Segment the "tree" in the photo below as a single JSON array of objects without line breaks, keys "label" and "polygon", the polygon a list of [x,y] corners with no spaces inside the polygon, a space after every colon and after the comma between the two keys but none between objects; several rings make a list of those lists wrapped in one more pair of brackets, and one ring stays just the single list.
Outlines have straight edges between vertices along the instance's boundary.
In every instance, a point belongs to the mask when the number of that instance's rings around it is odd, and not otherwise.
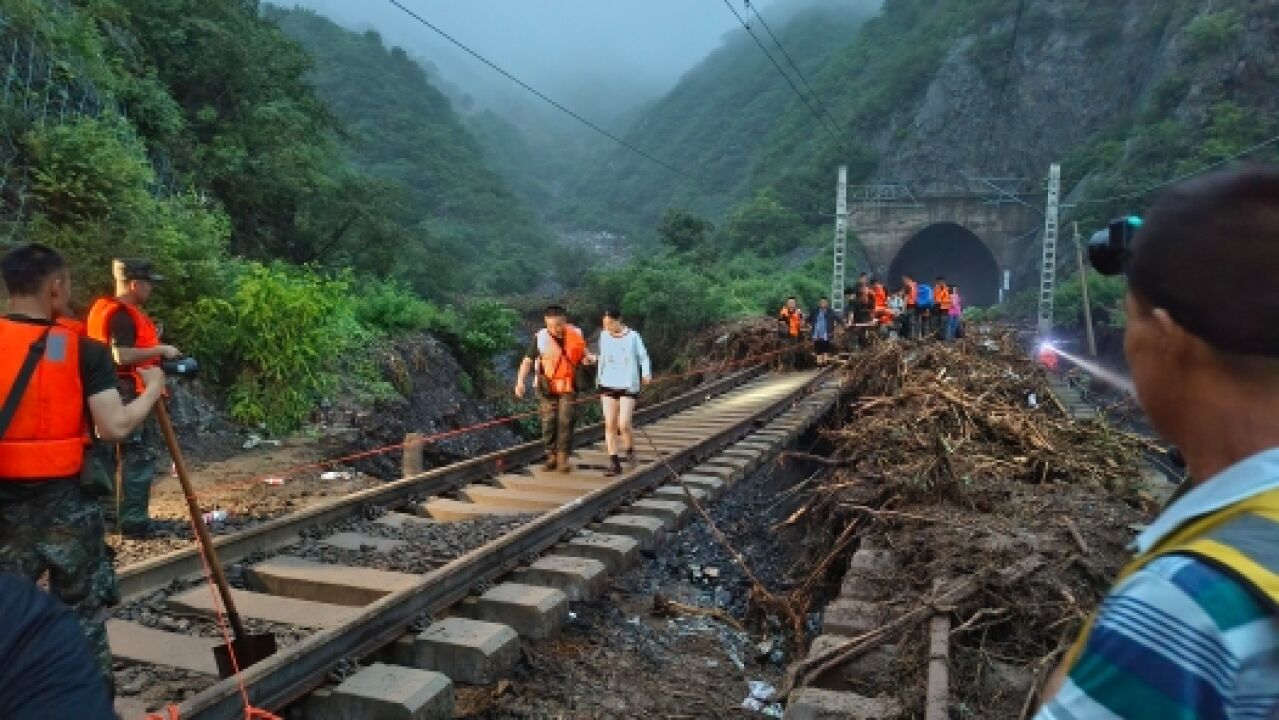
[{"label": "tree", "polygon": [[800,215],[782,204],[775,193],[770,188],[759,192],[749,203],[742,206],[731,215],[728,222],[728,234],[731,250],[753,250],[765,256],[775,256],[790,250],[804,234],[805,229]]},{"label": "tree", "polygon": [[670,208],[665,213],[657,230],[662,242],[668,247],[679,252],[688,252],[705,246],[707,239],[715,228],[714,224],[684,209]]}]

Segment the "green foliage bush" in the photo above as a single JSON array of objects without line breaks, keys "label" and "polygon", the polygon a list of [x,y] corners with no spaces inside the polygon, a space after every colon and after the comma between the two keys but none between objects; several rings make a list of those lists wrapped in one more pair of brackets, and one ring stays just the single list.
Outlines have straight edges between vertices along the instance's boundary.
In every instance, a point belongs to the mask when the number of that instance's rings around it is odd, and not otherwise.
[{"label": "green foliage bush", "polygon": [[1201,14],[1187,25],[1184,32],[1187,47],[1192,57],[1199,58],[1215,53],[1227,47],[1232,39],[1238,36],[1244,30],[1240,15],[1232,9]]}]

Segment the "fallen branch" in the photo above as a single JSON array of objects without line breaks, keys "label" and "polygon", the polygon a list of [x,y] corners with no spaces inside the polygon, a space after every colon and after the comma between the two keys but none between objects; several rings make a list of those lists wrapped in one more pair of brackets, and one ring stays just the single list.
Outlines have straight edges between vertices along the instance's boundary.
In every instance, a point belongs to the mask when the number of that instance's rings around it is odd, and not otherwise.
[{"label": "fallen branch", "polygon": [[853,465],[857,462],[855,458],[851,458],[833,459],[807,453],[792,451],[785,451],[780,454],[778,458],[779,465],[787,460],[794,459],[802,460],[806,462],[810,462],[828,467],[849,467]]},{"label": "fallen branch", "polygon": [[653,612],[662,617],[691,616],[708,617],[724,623],[743,633],[745,629],[738,621],[721,608],[713,608],[709,609],[685,604],[667,598],[658,593],[654,595]]},{"label": "fallen branch", "polygon": [[1090,555],[1091,551],[1089,547],[1073,522],[1070,518],[1064,518],[1063,523],[1074,541],[1084,555]]}]

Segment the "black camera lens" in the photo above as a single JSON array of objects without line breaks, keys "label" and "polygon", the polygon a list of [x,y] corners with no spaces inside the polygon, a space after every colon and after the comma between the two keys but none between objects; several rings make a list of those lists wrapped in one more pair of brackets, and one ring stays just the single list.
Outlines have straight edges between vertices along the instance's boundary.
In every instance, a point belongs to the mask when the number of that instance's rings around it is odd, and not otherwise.
[{"label": "black camera lens", "polygon": [[1142,223],[1141,219],[1135,216],[1129,216],[1112,221],[1107,228],[1094,234],[1088,242],[1088,255],[1090,263],[1098,273],[1107,276],[1113,276],[1122,274],[1131,255],[1133,237]]}]

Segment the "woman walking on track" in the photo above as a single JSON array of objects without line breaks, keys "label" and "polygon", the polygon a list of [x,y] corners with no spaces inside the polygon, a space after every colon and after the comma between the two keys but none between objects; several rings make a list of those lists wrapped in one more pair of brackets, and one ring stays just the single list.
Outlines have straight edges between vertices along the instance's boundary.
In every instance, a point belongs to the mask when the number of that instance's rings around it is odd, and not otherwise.
[{"label": "woman walking on track", "polygon": [[605,313],[599,347],[598,380],[605,424],[605,441],[611,464],[604,474],[610,477],[620,475],[622,470],[619,454],[619,438],[622,452],[630,462],[634,462],[634,445],[631,420],[638,394],[643,386],[648,385],[652,378],[650,358],[640,335],[623,324],[621,312],[611,308]]}]

